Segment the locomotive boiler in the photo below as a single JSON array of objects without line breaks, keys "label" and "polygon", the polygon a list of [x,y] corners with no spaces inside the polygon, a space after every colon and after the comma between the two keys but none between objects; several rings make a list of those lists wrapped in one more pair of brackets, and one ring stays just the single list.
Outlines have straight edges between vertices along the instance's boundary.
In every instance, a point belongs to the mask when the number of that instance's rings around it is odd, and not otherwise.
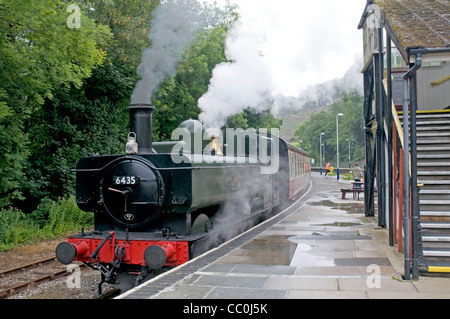
[{"label": "locomotive boiler", "polygon": [[[141,282],[151,271],[180,265],[229,237],[235,235],[285,206],[308,188],[310,175],[310,159],[307,153],[268,133],[253,132],[244,137],[243,147],[237,151],[233,141],[215,136],[198,146],[197,135],[204,136],[204,129],[199,121],[189,120],[179,125],[187,137],[186,141],[172,141],[152,143],[152,113],[155,109],[149,105],[130,105],[130,131],[124,154],[103,156],[91,156],[80,159],[76,168],[76,201],[81,210],[94,213],[94,230],[71,236],[56,247],[56,258],[63,264],[81,261],[100,271],[101,275],[99,290],[104,282],[117,283],[119,274],[133,274],[137,283]],[[270,174],[262,174],[262,169],[271,164],[260,156],[262,145],[272,147],[270,158],[276,158],[280,167]],[[257,138],[253,148],[251,134]]]}]

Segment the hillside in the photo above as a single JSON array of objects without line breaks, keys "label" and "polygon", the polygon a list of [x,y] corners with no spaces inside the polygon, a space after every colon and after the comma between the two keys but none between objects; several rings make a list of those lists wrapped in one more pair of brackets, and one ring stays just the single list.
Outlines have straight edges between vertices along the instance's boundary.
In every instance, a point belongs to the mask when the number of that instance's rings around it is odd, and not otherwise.
[{"label": "hillside", "polygon": [[280,105],[279,109],[280,111],[278,117],[283,119],[283,123],[280,133],[281,137],[291,142],[298,142],[293,138],[296,130],[300,124],[308,120],[312,114],[322,111],[326,111],[332,103],[341,98],[344,93],[350,91],[358,91],[361,95],[363,91],[362,84],[362,76],[360,71],[362,67],[362,61],[356,60],[342,78],[335,79],[318,84],[312,85],[302,92],[299,97],[278,97],[277,101]]},{"label": "hillside", "polygon": [[296,111],[292,110],[289,114],[285,114],[278,116],[283,120],[283,124],[280,130],[280,136],[284,139],[289,142],[294,143],[298,142],[297,138],[294,137],[294,133],[301,124],[310,119],[311,115],[317,112],[323,111],[328,109],[328,106],[324,106],[311,110],[305,110],[301,109]]}]

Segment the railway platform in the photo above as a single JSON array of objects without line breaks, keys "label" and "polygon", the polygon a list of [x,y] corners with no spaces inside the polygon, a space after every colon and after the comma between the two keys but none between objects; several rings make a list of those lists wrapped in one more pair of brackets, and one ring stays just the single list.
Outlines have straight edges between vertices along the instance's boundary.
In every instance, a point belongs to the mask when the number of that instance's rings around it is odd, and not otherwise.
[{"label": "railway platform", "polygon": [[417,281],[403,281],[402,276],[404,267],[402,254],[397,252],[397,247],[389,247],[388,229],[378,228],[376,218],[365,218],[363,199],[342,199],[340,188],[351,181],[338,181],[334,178],[313,173],[311,188],[307,194],[285,211],[234,239],[177,268],[165,273],[118,297],[122,299],[180,299],[185,303],[188,311],[195,310],[188,300],[193,299],[239,300],[244,299],[261,300],[272,299],[427,299],[450,298],[450,278],[422,277]]}]

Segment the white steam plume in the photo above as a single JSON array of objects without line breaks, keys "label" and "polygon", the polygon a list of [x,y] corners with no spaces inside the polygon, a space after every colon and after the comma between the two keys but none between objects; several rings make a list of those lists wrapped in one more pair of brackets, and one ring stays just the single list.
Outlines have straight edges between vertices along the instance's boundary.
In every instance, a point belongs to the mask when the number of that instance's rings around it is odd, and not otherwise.
[{"label": "white steam plume", "polygon": [[363,0],[350,0],[344,3],[328,0],[311,2],[288,0],[273,1],[267,0],[253,0],[239,1],[235,0],[240,9],[240,20],[232,28],[226,42],[226,56],[230,62],[217,65],[207,93],[200,99],[198,104],[202,112],[199,117],[207,127],[221,127],[229,116],[239,113],[249,107],[261,111],[271,108],[273,112],[279,111],[278,96],[301,98],[302,92],[312,85],[329,81],[336,78],[341,78],[362,50],[361,35],[356,26],[365,4]]},{"label": "white steam plume", "polygon": [[233,62],[225,62],[217,65],[213,72],[213,76],[210,83],[208,92],[199,100],[199,107],[204,111],[199,117],[207,127],[221,127],[229,116],[239,113],[242,110],[249,106],[256,107],[265,107],[261,105],[270,95],[272,79],[270,75],[270,70],[262,54],[260,46],[260,36],[255,32],[250,30],[242,31],[244,27],[240,21],[230,30],[229,36],[226,42],[226,57]]}]

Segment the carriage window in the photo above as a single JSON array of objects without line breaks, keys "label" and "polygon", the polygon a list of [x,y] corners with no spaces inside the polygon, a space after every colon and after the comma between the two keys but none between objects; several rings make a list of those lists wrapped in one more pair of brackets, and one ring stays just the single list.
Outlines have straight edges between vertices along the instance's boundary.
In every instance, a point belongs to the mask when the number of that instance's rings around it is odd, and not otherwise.
[{"label": "carriage window", "polygon": [[290,180],[293,180],[305,175],[310,172],[309,158],[308,157],[304,155],[299,153],[293,152],[289,150],[288,156],[289,160],[289,166]]}]

